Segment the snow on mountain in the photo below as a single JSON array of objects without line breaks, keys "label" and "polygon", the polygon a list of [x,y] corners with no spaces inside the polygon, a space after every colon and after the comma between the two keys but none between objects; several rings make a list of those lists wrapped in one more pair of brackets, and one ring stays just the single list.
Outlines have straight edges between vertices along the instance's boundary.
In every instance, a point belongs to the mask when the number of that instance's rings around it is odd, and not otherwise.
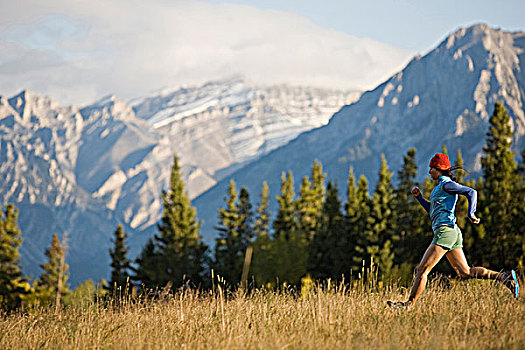
[{"label": "snow on mountain", "polygon": [[[302,132],[326,124],[335,111],[345,104],[350,103],[358,97],[359,93],[334,90],[282,86],[266,87],[250,86],[238,79],[209,83],[201,87],[180,89],[144,99],[131,101],[137,116],[144,119],[157,130],[167,135],[174,142],[177,153],[187,162],[202,170],[214,182],[229,172],[227,168],[232,165],[236,167],[260,156],[288,142]],[[190,180],[188,184],[192,196],[196,195],[207,188],[195,189]],[[204,181],[195,175],[195,180]]]},{"label": "snow on mountain", "polygon": [[[75,144],[78,140],[78,130],[82,128],[82,119],[75,108],[57,106],[49,98],[36,96],[26,90],[9,99],[0,98],[0,133],[1,137],[0,172],[4,175],[0,192],[3,198],[13,199],[17,202],[25,200],[31,203],[39,202],[46,205],[59,205],[73,203],[80,194],[74,193],[74,175],[72,171],[77,154]],[[64,118],[71,118],[71,122],[64,124]],[[32,186],[39,183],[43,186]]]},{"label": "snow on mountain", "polygon": [[26,91],[8,99],[0,97],[0,193],[1,204],[14,203],[20,210],[20,225],[23,231],[22,261],[27,271],[35,276],[41,272],[38,267],[45,259],[43,255],[53,233],[68,234],[70,250],[68,258],[74,283],[87,278],[108,277],[110,238],[118,223],[123,223],[130,236],[131,254],[136,254],[159,218],[162,208],[160,193],[166,187],[174,153],[179,154],[182,173],[191,197],[213,185],[223,176],[247,162],[287,142],[301,132],[326,123],[335,110],[357,94],[340,91],[280,86],[268,88],[253,87],[238,80],[208,83],[201,87],[179,89],[127,103],[115,96],[108,96],[86,107],[60,106],[47,97],[38,96]]},{"label": "snow on mountain", "polygon": [[0,187],[1,204],[14,203],[20,211],[19,222],[23,232],[22,261],[28,272],[35,276],[40,272],[38,265],[45,261],[44,252],[51,241],[51,234],[69,232],[71,238],[69,242],[70,254],[75,257],[70,259],[71,269],[79,274],[74,279],[79,280],[87,278],[103,268],[108,259],[95,249],[84,249],[88,247],[108,247],[107,233],[114,229],[114,221],[109,210],[105,210],[105,205],[91,198],[90,194],[77,185],[74,171],[78,157],[81,134],[84,127],[84,120],[76,107],[60,107],[49,98],[37,96],[27,90],[9,99],[0,97],[0,177],[2,181]]},{"label": "snow on mountain", "polygon": [[[281,173],[289,170],[293,172],[297,186],[301,177],[309,174],[314,159],[321,161],[330,178],[337,181],[342,192],[347,180],[349,166],[353,166],[356,174],[364,174],[370,182],[373,190],[380,164],[380,153],[386,155],[390,168],[397,171],[402,166],[402,158],[411,147],[417,148],[417,159],[421,178],[427,173],[429,158],[445,144],[452,159],[461,148],[467,170],[479,175],[482,148],[485,143],[489,117],[492,113],[496,101],[502,101],[510,114],[514,131],[513,148],[520,153],[525,143],[525,119],[523,103],[525,99],[525,32],[516,33],[493,29],[483,24],[457,30],[437,47],[423,57],[415,57],[406,67],[373,90],[365,93],[354,104],[344,107],[331,118],[328,125],[302,134],[291,142],[230,175],[241,186],[246,186],[253,197],[260,193],[262,180],[268,180],[272,197],[278,193]],[[213,243],[217,208],[221,206],[230,178],[222,181],[194,201],[200,216],[205,222],[202,230],[209,243]]]}]

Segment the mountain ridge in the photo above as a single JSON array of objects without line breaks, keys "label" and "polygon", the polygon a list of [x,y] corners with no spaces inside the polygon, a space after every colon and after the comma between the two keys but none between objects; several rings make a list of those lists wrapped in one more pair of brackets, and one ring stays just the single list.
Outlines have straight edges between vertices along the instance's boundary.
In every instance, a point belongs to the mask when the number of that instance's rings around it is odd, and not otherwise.
[{"label": "mountain ridge", "polygon": [[[87,106],[61,106],[50,98],[25,90],[9,98],[0,96],[0,175],[4,180],[0,186],[1,204],[13,203],[20,208],[20,225],[24,234],[24,242],[21,248],[23,264],[28,272],[34,275],[39,273],[38,265],[44,262],[44,252],[54,232],[69,235],[71,253],[68,258],[74,283],[92,276],[105,277],[109,268],[108,253],[111,235],[118,223],[122,223],[130,236],[131,255],[136,255],[141,246],[155,228],[162,210],[160,193],[166,187],[174,154],[179,153],[182,173],[190,193],[201,191],[217,180],[217,171],[227,172],[230,167],[239,167],[266,151],[259,146],[272,141],[275,147],[292,138],[301,130],[312,126],[293,127],[294,113],[280,113],[272,103],[292,106],[296,102],[305,101],[304,96],[277,89],[278,95],[274,100],[262,102],[242,98],[238,104],[235,93],[224,96],[220,93],[236,87],[253,91],[252,95],[266,96],[264,91],[236,80],[207,84],[216,88],[212,97],[221,104],[208,104],[197,113],[191,113],[156,127],[141,115],[137,116],[134,109],[140,103],[133,105],[113,95],[108,95]],[[331,115],[330,108],[335,111],[351,94],[333,89],[327,96],[333,94],[334,100],[300,107],[311,125],[326,122]],[[279,135],[264,132],[264,113],[255,110],[262,104],[272,111],[270,118],[281,119]],[[196,87],[177,90],[179,99],[189,99],[192,92],[205,101],[209,92]],[[214,160],[218,151],[231,156],[220,163],[208,167],[206,156]],[[246,137],[246,132],[256,128],[260,131],[258,144],[252,146],[255,138]],[[204,132],[221,134],[216,145],[210,144]],[[169,118],[174,115],[163,106],[158,104],[155,111]],[[329,108],[313,120],[319,105]],[[317,95],[313,92],[308,98],[313,101]],[[89,246],[94,252],[82,251]],[[196,99],[193,105],[197,105],[202,101]],[[304,91],[315,91],[306,87]],[[215,125],[208,124],[211,119]]]},{"label": "mountain ridge", "polygon": [[[205,242],[213,246],[215,235],[213,227],[231,176],[241,186],[247,186],[254,203],[263,179],[269,182],[272,196],[278,193],[281,172],[292,170],[297,184],[302,176],[308,175],[314,158],[320,160],[330,178],[345,185],[349,166],[353,166],[356,174],[364,174],[374,184],[382,153],[386,155],[391,169],[398,170],[408,148],[416,147],[418,165],[424,169],[430,156],[446,144],[451,155],[462,149],[467,169],[478,175],[488,121],[495,101],[502,100],[512,118],[514,150],[524,146],[525,120],[523,108],[525,73],[525,32],[512,33],[477,25],[455,31],[426,55],[414,57],[403,69],[352,103],[357,94],[343,91],[281,86],[256,87],[237,79],[205,84],[203,89],[192,87],[171,90],[127,102],[111,94],[87,106],[61,106],[48,97],[42,97],[25,90],[10,98],[0,96],[0,177],[4,180],[0,187],[1,203],[13,202],[20,210],[20,223],[24,236],[22,263],[33,277],[39,273],[38,265],[45,260],[43,254],[53,233],[68,234],[71,248],[68,258],[73,283],[89,278],[108,277],[110,237],[119,222],[129,234],[130,258],[136,256],[142,245],[153,232],[161,211],[160,193],[166,186],[174,153],[179,155],[182,173],[191,197],[199,196],[193,200],[199,219],[204,221],[202,232]],[[205,193],[193,189],[212,187]]]},{"label": "mountain ridge", "polygon": [[[363,93],[359,100],[335,113],[327,125],[305,132],[289,143],[251,163],[230,176],[240,186],[245,186],[251,194],[259,194],[262,180],[269,181],[271,196],[279,194],[280,175],[284,171],[292,171],[295,178],[296,188],[302,177],[309,174],[314,158],[320,161],[329,177],[341,186],[346,183],[349,168],[353,167],[355,174],[367,176],[372,191],[380,165],[380,153],[387,157],[390,169],[396,171],[401,168],[402,158],[410,148],[415,147],[418,151],[416,158],[420,171],[419,180],[425,175],[429,158],[446,144],[450,155],[454,159],[458,150],[462,150],[466,169],[476,175],[481,171],[480,161],[489,119],[495,102],[501,100],[509,111],[514,132],[513,150],[521,150],[524,144],[525,122],[523,107],[525,84],[523,72],[525,68],[525,32],[512,33],[493,29],[484,24],[457,30],[424,56],[416,56],[400,71],[372,90]],[[226,191],[229,179],[225,179],[194,200],[199,214],[204,220],[203,235],[213,244],[213,223],[217,208],[223,205],[220,200]]]}]

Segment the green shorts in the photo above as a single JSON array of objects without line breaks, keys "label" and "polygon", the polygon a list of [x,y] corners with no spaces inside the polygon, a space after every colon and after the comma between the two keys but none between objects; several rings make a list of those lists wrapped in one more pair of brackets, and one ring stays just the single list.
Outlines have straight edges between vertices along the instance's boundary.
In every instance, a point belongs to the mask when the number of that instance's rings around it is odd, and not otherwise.
[{"label": "green shorts", "polygon": [[463,247],[463,239],[461,231],[457,225],[453,227],[447,226],[441,226],[437,228],[434,232],[433,241],[432,239],[432,244],[438,245],[446,249],[451,250]]}]

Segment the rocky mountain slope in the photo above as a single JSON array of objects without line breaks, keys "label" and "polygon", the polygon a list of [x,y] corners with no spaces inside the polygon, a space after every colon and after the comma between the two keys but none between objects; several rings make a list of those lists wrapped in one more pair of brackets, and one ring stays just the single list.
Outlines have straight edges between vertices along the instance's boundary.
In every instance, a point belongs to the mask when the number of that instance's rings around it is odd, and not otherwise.
[{"label": "rocky mountain slope", "polygon": [[37,266],[45,261],[43,254],[54,232],[68,235],[70,249],[68,261],[71,265],[72,281],[106,277],[108,271],[110,239],[117,223],[123,223],[131,237],[132,255],[137,252],[160,217],[161,208],[160,193],[166,185],[174,153],[179,155],[183,174],[190,196],[203,192],[231,171],[289,141],[301,132],[327,123],[333,113],[358,94],[343,91],[281,86],[263,88],[251,86],[238,79],[211,83],[200,87],[177,89],[127,103],[112,95],[86,107],[60,106],[50,99],[25,91],[11,98],[0,97],[0,179],[0,204],[15,203],[20,210],[20,225],[23,231],[22,261],[27,271],[35,276],[41,272]]},{"label": "rocky mountain slope", "polygon": [[249,161],[255,159],[284,144],[303,132],[326,124],[332,115],[342,106],[356,100],[360,93],[335,90],[283,86],[262,87],[250,86],[237,79],[226,81],[209,83],[196,88],[184,88],[173,91],[165,91],[153,96],[132,101],[132,106],[138,117],[146,120],[153,129],[167,135],[174,151],[180,156],[184,164],[189,164],[193,167],[187,179],[190,196],[194,197],[213,185],[225,176]]},{"label": "rocky mountain slope", "polygon": [[[231,176],[239,186],[246,186],[253,197],[260,193],[262,180],[268,180],[272,197],[278,194],[281,172],[292,170],[297,187],[302,176],[309,174],[314,159],[321,161],[330,178],[337,181],[343,193],[349,167],[353,165],[356,175],[363,174],[370,180],[372,192],[380,164],[380,154],[385,154],[391,169],[397,171],[402,166],[402,158],[411,146],[417,149],[417,159],[421,178],[426,174],[430,157],[445,145],[453,159],[458,149],[462,150],[466,168],[474,174],[480,172],[480,160],[488,129],[488,121],[496,101],[502,101],[512,118],[514,150],[519,154],[525,145],[525,114],[524,110],[525,92],[525,32],[505,32],[482,24],[457,30],[425,56],[414,58],[406,67],[373,90],[364,93],[358,101],[341,109],[326,126],[304,133],[291,142],[243,168]],[[226,192],[229,179],[225,179],[195,200],[199,215],[205,222],[203,233],[211,243],[215,234],[212,227],[216,220],[216,212]]]}]

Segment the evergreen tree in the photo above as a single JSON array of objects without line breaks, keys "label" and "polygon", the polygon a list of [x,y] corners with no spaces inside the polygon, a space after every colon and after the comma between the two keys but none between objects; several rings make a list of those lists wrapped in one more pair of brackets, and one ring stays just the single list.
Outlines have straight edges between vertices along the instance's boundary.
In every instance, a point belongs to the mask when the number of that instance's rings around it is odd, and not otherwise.
[{"label": "evergreen tree", "polygon": [[[153,286],[163,286],[171,283],[174,289],[189,283],[199,286],[202,282],[203,264],[204,256],[207,248],[200,238],[200,227],[201,223],[197,220],[195,208],[191,206],[190,201],[184,189],[184,184],[181,177],[177,156],[174,156],[174,164],[171,170],[169,188],[167,192],[163,190],[162,197],[164,210],[161,221],[158,225],[159,234],[154,236],[153,249],[148,241],[137,263],[145,266],[139,266],[136,278],[141,275],[141,280],[147,287],[150,282]],[[149,256],[145,253],[154,254]]]},{"label": "evergreen tree", "polygon": [[231,179],[226,201],[227,207],[219,209],[219,225],[217,228],[219,235],[216,242],[215,251],[215,258],[214,269],[216,273],[224,278],[229,283],[234,286],[238,285],[240,281],[246,249],[251,244],[252,234],[252,215],[251,205],[249,201],[249,195],[246,189],[242,187],[238,202],[235,182]]},{"label": "evergreen tree", "polygon": [[130,263],[127,257],[128,249],[126,245],[127,234],[123,231],[123,227],[120,223],[114,233],[114,238],[113,242],[114,246],[109,252],[111,259],[111,269],[112,267],[110,283],[108,289],[112,291],[119,288],[123,289],[128,287],[127,286],[129,275],[128,271],[130,268]]},{"label": "evergreen tree", "polygon": [[484,224],[486,234],[484,238],[487,242],[482,246],[486,249],[485,258],[491,267],[498,270],[503,268],[507,269],[515,267],[521,263],[519,260],[523,253],[521,248],[522,234],[513,225],[514,212],[518,210],[518,206],[515,200],[515,192],[518,188],[519,178],[517,171],[517,164],[514,158],[514,153],[511,149],[512,133],[509,116],[502,103],[497,102],[493,114],[489,120],[490,125],[484,150],[484,155],[481,160],[484,179],[484,184],[483,188],[485,200],[483,207]]},{"label": "evergreen tree", "polygon": [[343,274],[348,275],[350,267],[348,259],[347,243],[345,242],[344,221],[343,214],[341,211],[341,202],[338,195],[338,188],[329,181],[327,188],[326,197],[323,207],[321,220],[318,231],[314,236],[309,248],[308,265],[308,271],[311,276],[316,279],[324,279],[329,278],[337,280],[341,278]]},{"label": "evergreen tree", "polygon": [[301,235],[295,217],[295,213],[294,196],[295,198],[293,175],[290,171],[287,176],[283,173],[281,179],[281,193],[277,198],[279,206],[277,216],[273,223],[274,235],[275,259],[276,276],[280,282],[284,282],[291,284],[298,285],[302,277],[306,274],[307,248],[308,242],[305,236]]},{"label": "evergreen tree", "polygon": [[151,289],[155,288],[160,285],[161,272],[159,268],[160,264],[160,256],[157,251],[155,246],[154,239],[150,238],[143,247],[140,254],[135,261],[137,266],[138,267],[130,269],[134,272],[132,279],[141,283],[144,288]]},{"label": "evergreen tree", "polygon": [[225,196],[226,208],[220,208],[219,211],[218,225],[216,229],[219,233],[216,240],[215,251],[215,261],[213,265],[216,274],[221,276],[231,285],[236,286],[240,281],[242,265],[242,247],[241,238],[238,231],[240,224],[240,217],[237,205],[237,194],[235,181],[230,180],[227,197]]},{"label": "evergreen tree", "polygon": [[48,305],[53,304],[59,308],[61,298],[66,297],[70,294],[69,285],[67,282],[69,276],[68,271],[69,267],[65,262],[66,253],[62,243],[54,233],[50,247],[46,249],[45,256],[49,259],[46,263],[40,266],[44,271],[35,283],[35,292],[42,305]]},{"label": "evergreen tree", "polygon": [[397,175],[398,181],[398,185],[394,192],[394,207],[395,229],[400,240],[395,244],[396,248],[396,263],[406,262],[410,258],[410,254],[407,254],[411,249],[409,245],[410,238],[415,236],[414,231],[418,229],[414,226],[417,215],[416,206],[416,201],[410,192],[413,187],[417,185],[415,181],[417,174],[417,166],[415,161],[416,149],[412,147],[403,158],[403,164],[402,169],[398,171]]},{"label": "evergreen tree", "polygon": [[314,161],[311,172],[311,183],[305,175],[300,188],[299,197],[295,203],[297,216],[298,228],[301,234],[309,240],[311,240],[317,231],[319,222],[322,214],[322,210],[325,191],[324,183],[326,176],[323,172],[321,163]]},{"label": "evergreen tree", "polygon": [[461,149],[458,149],[455,162],[454,167],[455,168],[454,173],[456,177],[456,181],[459,183],[463,183],[464,180],[468,173],[464,168],[464,161],[462,155]]},{"label": "evergreen tree", "polygon": [[319,207],[322,207],[325,194],[325,185],[326,175],[323,171],[322,165],[319,161],[315,160],[312,167],[311,174],[312,187],[314,194],[314,198],[317,203]]},{"label": "evergreen tree", "polygon": [[386,158],[381,154],[381,166],[379,172],[379,178],[372,198],[370,214],[371,214],[371,226],[368,232],[368,239],[367,252],[368,256],[378,262],[380,271],[385,278],[390,276],[394,258],[393,247],[393,241],[398,239],[393,231],[393,200],[394,196],[392,182],[391,178],[393,174],[389,171]]},{"label": "evergreen tree", "polygon": [[239,233],[242,239],[241,240],[243,252],[243,261],[241,278],[241,282],[247,287],[248,278],[250,274],[251,264],[253,258],[254,228],[253,229],[254,221],[253,212],[249,194],[246,188],[242,186],[239,196],[238,211],[239,209],[240,220]]},{"label": "evergreen tree", "polygon": [[271,214],[269,210],[269,188],[267,182],[263,182],[262,189],[260,196],[260,200],[256,209],[256,217],[254,225],[254,230],[255,236],[253,257],[252,268],[252,272],[255,277],[256,284],[259,286],[271,283],[276,275],[273,262],[275,258],[273,250],[274,246],[269,234],[269,227]]},{"label": "evergreen tree", "polygon": [[256,211],[257,215],[256,216],[254,227],[254,231],[256,238],[263,236],[269,236],[269,228],[271,213],[269,210],[269,187],[266,181],[264,181],[262,187],[262,191],[260,195],[261,198],[258,204]]},{"label": "evergreen tree", "polygon": [[[485,219],[482,206],[486,201],[483,187],[484,183],[482,178],[480,177],[475,184],[475,185],[471,187],[476,189],[478,193],[478,207],[477,205],[478,210],[476,214],[481,220],[480,224],[475,225],[473,224],[467,224],[464,236],[464,244],[469,263],[475,266],[487,266],[488,264],[486,254],[491,248],[484,246],[487,244],[489,245],[493,243],[485,239],[486,235],[485,227],[484,223]],[[473,180],[471,184],[474,184]]]},{"label": "evergreen tree", "polygon": [[307,176],[304,176],[299,190],[298,198],[294,201],[296,216],[297,214],[297,226],[298,234],[302,235],[309,240],[313,238],[316,232],[318,223],[318,215],[319,211],[315,204],[313,197],[313,193],[310,182]]},{"label": "evergreen tree", "polygon": [[516,243],[519,247],[517,254],[521,254],[517,258],[518,262],[516,267],[523,273],[525,273],[525,237],[522,232],[523,228],[523,213],[525,213],[525,145],[521,155],[522,160],[521,163],[518,167],[518,187],[516,191],[516,208],[513,212],[513,224],[512,222],[514,232],[522,233],[521,235],[517,237],[519,239]]},{"label": "evergreen tree", "polygon": [[21,270],[19,248],[22,242],[21,233],[17,223],[18,211],[13,205],[8,204],[3,215],[0,207],[0,308],[9,311],[20,307],[23,299],[30,291],[30,286],[27,281],[23,276]]},{"label": "evergreen tree", "polygon": [[295,235],[297,230],[297,224],[295,219],[294,200],[295,194],[293,176],[290,171],[287,176],[283,171],[281,178],[281,194],[277,198],[279,206],[277,216],[273,223],[274,237],[279,238],[283,237],[286,240]]},{"label": "evergreen tree", "polygon": [[355,239],[354,253],[352,257],[352,270],[356,273],[360,271],[364,261],[368,264],[370,263],[367,251],[367,247],[369,242],[368,237],[368,233],[370,229],[370,209],[371,203],[369,193],[368,181],[364,175],[361,175],[358,181],[358,185],[356,193],[357,213],[357,217],[361,219],[357,221],[350,228],[354,233],[351,234]]},{"label": "evergreen tree", "polygon": [[[474,225],[470,224],[468,218],[468,201],[466,197],[459,195],[458,200],[456,206],[456,212],[457,224],[461,229],[463,233],[464,240],[463,244],[466,252],[469,253],[471,249],[474,245],[474,235],[472,230]],[[456,181],[461,184],[476,189],[475,180],[465,181],[465,177],[467,173],[464,169],[464,163],[461,150],[458,148],[455,165],[456,170],[455,171]]]},{"label": "evergreen tree", "polygon": [[253,229],[254,222],[252,206],[248,190],[244,187],[242,187],[239,196],[238,207],[238,211],[240,218],[239,234],[241,238],[244,251],[249,246],[253,243],[254,235],[254,227]]},{"label": "evergreen tree", "polygon": [[[424,181],[423,184],[422,193],[425,199],[429,200],[431,194],[435,186],[435,182],[432,180],[430,176],[426,176]],[[424,211],[424,209],[422,208],[420,209]],[[429,222],[429,226],[430,228],[430,224]]]},{"label": "evergreen tree", "polygon": [[[343,260],[347,268],[346,275],[352,270],[355,272],[360,268],[358,258],[354,259],[357,255],[356,249],[359,241],[360,234],[364,228],[363,224],[364,220],[364,214],[361,207],[361,201],[355,181],[355,177],[353,167],[350,166],[347,183],[347,199],[344,205],[344,237],[343,241],[345,245],[345,250],[347,253]],[[368,191],[366,195],[368,197]]]},{"label": "evergreen tree", "polygon": [[355,182],[355,177],[353,167],[350,167],[348,176],[347,185],[347,200],[344,205],[345,213],[345,230],[350,231],[352,226],[358,223],[361,219],[360,215],[359,206],[358,191]]},{"label": "evergreen tree", "polygon": [[417,176],[417,167],[415,158],[416,152],[416,148],[411,148],[404,157],[402,169],[398,171],[398,185],[394,192],[395,197],[394,202],[395,231],[399,237],[398,241],[394,242],[395,247],[395,264],[405,264],[404,270],[412,271],[416,264],[420,261],[420,257],[413,252],[424,251],[428,245],[428,240],[424,231],[425,225],[425,221],[428,221],[428,215],[424,215],[420,205],[415,197],[410,192],[415,186],[419,186],[415,179]]},{"label": "evergreen tree", "polygon": [[[305,251],[301,252],[303,255],[305,264],[308,263],[308,246],[318,232],[323,213],[323,205],[325,190],[324,182],[326,177],[322,170],[322,165],[318,161],[314,161],[311,172],[311,183],[305,175],[299,191],[299,195],[297,199],[294,203],[297,220],[297,235],[296,240],[300,247],[304,246]],[[300,269],[306,272],[307,266],[305,265]]]},{"label": "evergreen tree", "polygon": [[524,147],[521,154],[521,162],[518,167],[518,175],[519,175],[521,179],[519,180],[524,180],[525,178],[525,145]]}]

